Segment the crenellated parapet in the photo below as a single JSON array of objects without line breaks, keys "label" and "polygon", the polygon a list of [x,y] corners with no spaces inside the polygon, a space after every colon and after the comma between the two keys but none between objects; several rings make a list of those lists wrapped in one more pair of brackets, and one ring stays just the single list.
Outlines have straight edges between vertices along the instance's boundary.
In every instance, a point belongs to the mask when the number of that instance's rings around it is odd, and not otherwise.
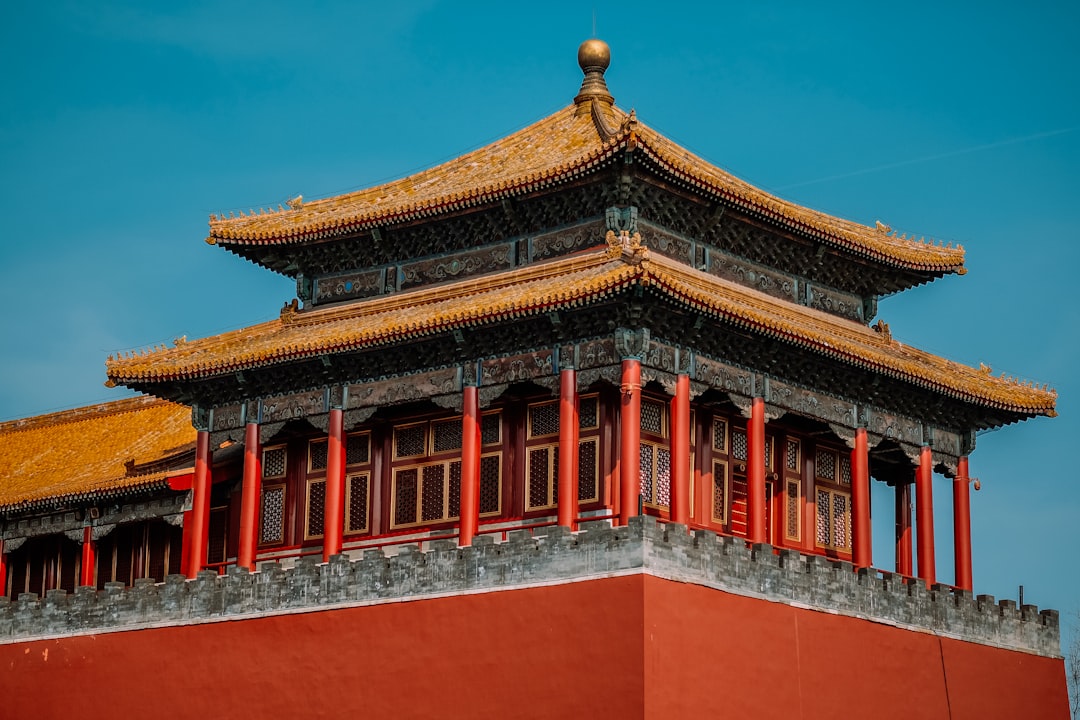
[{"label": "crenellated parapet", "polygon": [[52,637],[164,627],[480,593],[639,574],[708,587],[720,591],[1047,657],[1060,657],[1058,612],[1004,601],[939,585],[927,588],[923,583],[872,570],[855,571],[851,564],[764,545],[748,546],[743,540],[706,531],[687,533],[683,525],[658,523],[653,517],[632,518],[628,526],[611,528],[605,521],[583,523],[579,533],[560,527],[514,531],[500,544],[490,535],[479,535],[470,547],[458,548],[453,540],[431,540],[423,551],[416,545],[402,545],[389,552],[372,548],[353,555],[336,555],[327,564],[303,557],[291,568],[267,562],[254,574],[234,567],[226,576],[204,570],[194,581],[173,574],[160,584],[144,578],[129,588],[110,582],[102,591],[83,586],[73,594],[51,589],[43,600],[26,593],[13,602],[0,598],[0,643]]}]

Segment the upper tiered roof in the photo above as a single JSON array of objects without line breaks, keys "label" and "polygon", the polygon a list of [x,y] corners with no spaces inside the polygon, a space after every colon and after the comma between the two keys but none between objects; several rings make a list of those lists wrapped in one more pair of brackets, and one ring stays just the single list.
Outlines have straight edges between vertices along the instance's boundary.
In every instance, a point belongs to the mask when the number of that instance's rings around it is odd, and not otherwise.
[{"label": "upper tiered roof", "polygon": [[0,510],[31,509],[46,502],[52,505],[91,498],[107,498],[165,487],[170,476],[191,472],[195,438],[190,408],[149,397],[138,397],[0,424]]},{"label": "upper tiered roof", "polygon": [[357,192],[309,202],[293,201],[288,208],[231,217],[211,216],[209,242],[250,257],[253,249],[262,246],[294,246],[352,235],[374,228],[420,221],[540,191],[593,173],[619,156],[633,151],[647,158],[664,179],[757,219],[778,230],[823,243],[836,251],[888,267],[933,277],[965,271],[963,247],[944,246],[899,236],[881,224],[872,227],[809,209],[765,192],[698,157],[615,106],[602,77],[607,65],[607,45],[600,44],[578,58],[587,76],[573,104],[501,140],[418,174]]}]

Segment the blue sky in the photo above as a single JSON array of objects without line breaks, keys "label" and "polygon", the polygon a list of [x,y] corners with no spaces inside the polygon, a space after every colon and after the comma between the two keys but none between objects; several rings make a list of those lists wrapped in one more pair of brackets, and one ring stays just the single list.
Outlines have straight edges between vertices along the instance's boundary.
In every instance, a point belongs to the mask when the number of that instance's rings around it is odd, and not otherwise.
[{"label": "blue sky", "polygon": [[[883,9],[867,3],[744,3],[698,7],[631,2],[545,3],[541,13],[503,3],[208,3],[53,3],[10,6],[0,31],[3,101],[0,105],[0,262],[4,310],[0,322],[0,420],[122,397],[104,386],[103,360],[114,351],[209,335],[274,317],[294,285],[204,243],[209,213],[278,205],[299,192],[309,199],[345,192],[407,174],[499,138],[570,103],[580,82],[575,49],[595,29],[613,48],[608,84],[618,104],[679,143],[752,183],[802,204],[868,224],[880,219],[899,231],[964,244],[969,272],[883,300],[879,314],[899,340],[968,364],[1047,383],[1059,390],[1059,418],[1030,421],[981,436],[971,466],[984,488],[972,498],[976,591],[1014,599],[1021,583],[1029,601],[1073,614],[1080,606],[1080,563],[1077,559],[1077,397],[1080,360],[1080,302],[1073,290],[1080,259],[1080,228],[1070,216],[1080,196],[1080,47],[1074,39],[1078,10],[1062,3],[897,4]],[[950,485],[941,477],[935,484],[939,578],[952,579]],[[891,566],[889,495],[875,488],[875,563]]]}]

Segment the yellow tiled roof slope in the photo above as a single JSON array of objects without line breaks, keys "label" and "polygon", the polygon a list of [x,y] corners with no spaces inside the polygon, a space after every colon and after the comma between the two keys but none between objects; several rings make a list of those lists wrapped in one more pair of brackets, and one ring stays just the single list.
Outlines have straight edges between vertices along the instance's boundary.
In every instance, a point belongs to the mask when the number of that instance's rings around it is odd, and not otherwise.
[{"label": "yellow tiled roof slope", "polygon": [[813,237],[842,250],[896,267],[933,273],[963,272],[964,252],[961,247],[945,247],[901,237],[893,233],[821,213],[771,195],[696,156],[608,102],[589,101],[582,105],[571,105],[503,139],[438,166],[396,181],[340,196],[307,202],[293,208],[231,218],[211,216],[209,242],[227,246],[293,244],[359,231],[369,227],[420,219],[542,189],[590,172],[618,153],[639,148],[672,178],[788,230]]},{"label": "yellow tiled roof slope", "polygon": [[111,495],[163,483],[168,475],[164,470],[131,474],[125,464],[133,462],[135,468],[164,460],[194,449],[195,431],[191,424],[191,410],[185,406],[147,397],[139,397],[0,424],[0,507],[25,506],[43,500],[72,500],[104,494]]},{"label": "yellow tiled roof slope", "polygon": [[804,348],[852,366],[888,375],[969,403],[1029,415],[1054,415],[1056,392],[1001,378],[904,345],[862,324],[780,300],[657,255],[636,263],[612,257],[605,248],[499,273],[340,306],[286,314],[273,321],[175,347],[109,360],[107,370],[111,383],[143,386],[173,380],[195,380],[332,353],[355,351],[402,342],[473,325],[501,321],[597,301],[634,283],[649,286],[694,310]]}]

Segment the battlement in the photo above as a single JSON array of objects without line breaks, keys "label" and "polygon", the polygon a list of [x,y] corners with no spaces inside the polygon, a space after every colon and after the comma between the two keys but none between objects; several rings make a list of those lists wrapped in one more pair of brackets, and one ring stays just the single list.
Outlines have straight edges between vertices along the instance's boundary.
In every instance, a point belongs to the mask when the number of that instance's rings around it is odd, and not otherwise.
[{"label": "battlement", "polygon": [[395,555],[376,549],[365,550],[361,557],[335,556],[327,564],[305,557],[287,570],[277,563],[264,563],[254,574],[235,567],[225,576],[206,570],[191,582],[181,575],[170,575],[163,584],[144,578],[130,588],[111,582],[101,591],[84,586],[73,594],[51,589],[43,600],[25,593],[15,602],[0,598],[0,643],[211,622],[466,594],[492,592],[641,573],[749,597],[848,616],[967,641],[1049,657],[1060,657],[1059,612],[1017,603],[937,585],[928,590],[923,583],[872,570],[854,570],[851,564],[764,545],[748,546],[743,540],[706,531],[687,533],[684,525],[659,523],[652,517],[636,517],[626,527],[612,527],[603,521],[583,523],[579,533],[556,527],[511,532],[506,542],[496,543],[491,535],[478,536],[471,547],[458,548],[453,540],[431,540],[423,553],[416,544],[399,546]]}]

